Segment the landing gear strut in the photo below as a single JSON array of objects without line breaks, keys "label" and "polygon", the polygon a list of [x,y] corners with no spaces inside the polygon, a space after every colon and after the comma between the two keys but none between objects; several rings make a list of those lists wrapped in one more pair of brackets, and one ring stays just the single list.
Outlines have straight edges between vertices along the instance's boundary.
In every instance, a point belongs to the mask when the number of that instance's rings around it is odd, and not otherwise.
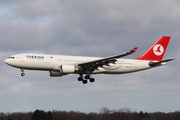
[{"label": "landing gear strut", "polygon": [[22,71],[21,76],[25,76],[24,69],[21,69],[21,73]]},{"label": "landing gear strut", "polygon": [[83,84],[87,84],[88,80],[91,82],[94,82],[96,80],[89,75],[86,75],[84,78],[82,74],[80,74],[79,78],[78,76],[78,81],[82,81]]}]

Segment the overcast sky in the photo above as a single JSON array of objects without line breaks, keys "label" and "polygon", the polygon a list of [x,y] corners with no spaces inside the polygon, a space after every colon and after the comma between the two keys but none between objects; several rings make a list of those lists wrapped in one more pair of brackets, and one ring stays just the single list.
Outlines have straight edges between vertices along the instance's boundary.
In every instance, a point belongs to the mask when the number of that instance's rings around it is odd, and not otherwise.
[{"label": "overcast sky", "polygon": [[[180,66],[180,0],[153,0],[149,1],[141,0],[69,0],[12,0],[0,0],[0,79],[0,112],[20,112],[33,111],[37,109],[47,110],[59,110],[89,112],[99,112],[100,108],[106,107],[112,110],[117,110],[123,108],[129,108],[133,111],[141,111],[154,112],[158,111],[167,112],[172,112],[180,109],[180,73],[179,75]],[[19,69],[13,68],[5,64],[3,60],[11,55],[21,53],[37,53],[60,54],[88,56],[96,56],[105,57],[123,53],[136,46],[138,47],[137,52],[125,58],[134,58],[140,55],[158,39],[163,35],[168,35],[172,36],[169,46],[166,53],[165,58],[176,58],[176,60],[169,63],[165,66],[145,71],[130,74],[112,75],[96,75],[92,76],[97,80],[93,83],[89,83],[85,85],[77,81],[78,75],[71,75],[54,78],[49,77],[49,72],[29,71],[25,71],[26,76],[22,77]]]}]

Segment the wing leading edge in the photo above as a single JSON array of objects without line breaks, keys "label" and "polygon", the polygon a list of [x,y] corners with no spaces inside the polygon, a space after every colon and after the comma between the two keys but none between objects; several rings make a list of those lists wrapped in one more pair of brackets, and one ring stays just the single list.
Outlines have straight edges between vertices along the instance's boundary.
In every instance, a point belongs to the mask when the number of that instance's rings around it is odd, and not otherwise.
[{"label": "wing leading edge", "polygon": [[87,70],[91,71],[91,72],[95,70],[99,67],[103,67],[103,65],[109,65],[109,63],[114,63],[118,60],[115,59],[121,58],[125,56],[129,55],[135,52],[136,52],[137,48],[138,47],[134,47],[134,48],[127,52],[123,54],[113,56],[109,57],[96,60],[92,61],[85,62],[77,64],[77,65],[81,67],[85,70]]}]

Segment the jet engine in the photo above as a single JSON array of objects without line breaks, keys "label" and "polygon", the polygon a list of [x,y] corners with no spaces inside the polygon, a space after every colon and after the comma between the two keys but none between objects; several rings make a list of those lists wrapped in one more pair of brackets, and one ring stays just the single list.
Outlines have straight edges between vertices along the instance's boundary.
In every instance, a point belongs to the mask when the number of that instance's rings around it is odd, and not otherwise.
[{"label": "jet engine", "polygon": [[64,74],[68,74],[76,72],[75,71],[75,66],[73,65],[61,65],[60,67],[60,71]]},{"label": "jet engine", "polygon": [[50,71],[50,76],[52,77],[56,77],[66,75],[71,73],[75,73],[75,66],[73,65],[61,65],[58,72],[56,71]]}]

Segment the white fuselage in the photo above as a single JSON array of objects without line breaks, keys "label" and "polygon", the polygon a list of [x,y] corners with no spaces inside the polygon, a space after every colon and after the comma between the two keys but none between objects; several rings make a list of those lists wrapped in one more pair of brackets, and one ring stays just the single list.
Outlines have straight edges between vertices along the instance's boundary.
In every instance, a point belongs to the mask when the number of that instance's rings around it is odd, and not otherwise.
[{"label": "white fuselage", "polygon": [[[76,66],[78,63],[82,63],[87,61],[91,61],[99,59],[102,59],[99,57],[89,57],[75,56],[57,55],[39,54],[17,54],[19,55],[14,55],[5,60],[5,63],[11,66],[22,69],[33,70],[39,70],[48,71],[59,72],[61,64],[62,65],[72,65]],[[97,74],[101,73],[106,74],[120,74],[134,72],[143,70],[151,68],[153,68],[149,66],[149,62],[151,61],[144,60],[126,59],[116,59],[118,60],[114,63],[110,63],[109,65],[104,65],[103,67],[99,67],[98,69],[93,71],[92,74]],[[85,73],[80,73],[77,71],[78,72],[74,72],[74,74],[83,74]]]}]

